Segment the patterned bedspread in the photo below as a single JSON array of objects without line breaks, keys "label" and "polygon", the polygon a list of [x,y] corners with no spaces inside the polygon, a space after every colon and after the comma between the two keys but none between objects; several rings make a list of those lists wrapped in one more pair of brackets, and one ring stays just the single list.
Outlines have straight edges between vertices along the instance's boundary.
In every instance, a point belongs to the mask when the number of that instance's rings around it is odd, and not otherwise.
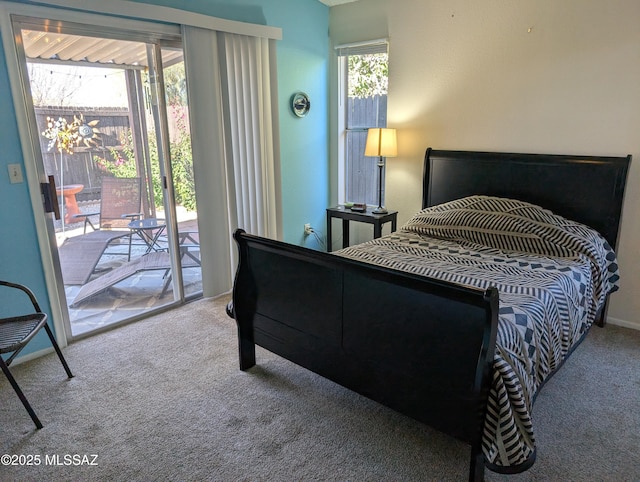
[{"label": "patterned bedspread", "polygon": [[562,362],[592,324],[607,295],[617,289],[618,275],[615,253],[600,234],[588,227],[561,217],[534,205],[514,200],[481,196],[473,196],[422,210],[396,232],[373,241],[337,251],[337,255],[479,288],[497,287],[500,299],[498,332],[493,367],[493,379],[483,437],[483,451],[488,463],[497,467],[516,467],[532,461],[535,455],[535,441],[531,418],[532,405],[537,390]]}]

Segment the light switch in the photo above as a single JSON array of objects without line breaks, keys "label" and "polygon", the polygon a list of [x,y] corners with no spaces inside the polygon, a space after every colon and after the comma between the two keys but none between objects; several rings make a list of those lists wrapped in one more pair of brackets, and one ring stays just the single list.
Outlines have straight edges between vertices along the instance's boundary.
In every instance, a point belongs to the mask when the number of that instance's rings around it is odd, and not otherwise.
[{"label": "light switch", "polygon": [[11,184],[12,183],[22,183],[23,181],[23,176],[20,164],[9,164],[8,167],[9,175]]}]

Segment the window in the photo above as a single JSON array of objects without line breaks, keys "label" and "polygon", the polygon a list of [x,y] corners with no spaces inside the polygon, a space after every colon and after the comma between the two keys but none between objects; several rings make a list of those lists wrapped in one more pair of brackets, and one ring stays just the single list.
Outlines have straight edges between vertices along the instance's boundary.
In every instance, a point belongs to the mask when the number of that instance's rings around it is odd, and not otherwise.
[{"label": "window", "polygon": [[378,205],[378,174],[377,159],[364,156],[364,152],[368,127],[386,127],[387,119],[388,56],[386,39],[368,42],[335,47],[340,63],[339,73],[340,79],[339,137],[340,141],[339,194],[339,203],[355,202]]}]

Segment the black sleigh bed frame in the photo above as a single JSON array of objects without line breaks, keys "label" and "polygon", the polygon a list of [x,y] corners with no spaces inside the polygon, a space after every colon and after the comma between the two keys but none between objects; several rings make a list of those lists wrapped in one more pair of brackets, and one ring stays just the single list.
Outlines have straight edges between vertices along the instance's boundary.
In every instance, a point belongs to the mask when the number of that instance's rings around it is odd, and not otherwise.
[{"label": "black sleigh bed frame", "polygon": [[[496,339],[499,299],[495,287],[485,291],[359,262],[334,255],[254,236],[239,230],[233,235],[239,247],[239,263],[229,313],[236,319],[239,337],[240,367],[244,371],[256,364],[255,344],[357,392],[471,445],[469,480],[483,480],[485,463],[481,445]],[[537,204],[567,218],[586,224],[598,230],[614,248],[617,244],[626,178],[631,157],[604,157],[429,150],[425,154],[423,208],[475,194],[513,198]]]}]

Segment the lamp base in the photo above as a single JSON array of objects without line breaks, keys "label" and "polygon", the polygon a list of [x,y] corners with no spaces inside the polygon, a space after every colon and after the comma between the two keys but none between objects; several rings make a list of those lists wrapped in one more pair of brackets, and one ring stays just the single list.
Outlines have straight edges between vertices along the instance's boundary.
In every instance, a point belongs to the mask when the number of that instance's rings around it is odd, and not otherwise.
[{"label": "lamp base", "polygon": [[387,214],[388,212],[386,208],[380,206],[375,209],[371,211],[374,214]]}]

